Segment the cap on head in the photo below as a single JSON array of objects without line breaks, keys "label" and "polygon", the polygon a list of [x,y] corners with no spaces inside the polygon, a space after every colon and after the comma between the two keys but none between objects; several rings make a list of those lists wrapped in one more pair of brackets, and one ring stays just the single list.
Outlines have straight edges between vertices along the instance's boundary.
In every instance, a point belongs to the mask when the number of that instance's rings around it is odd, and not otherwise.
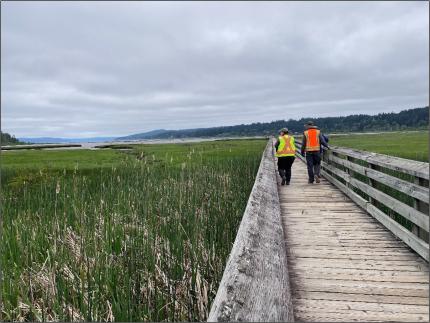
[{"label": "cap on head", "polygon": [[314,122],[312,121],[307,121],[305,125],[308,126],[314,126]]},{"label": "cap on head", "polygon": [[279,130],[279,133],[283,132],[285,134],[289,133],[288,132],[288,128],[283,128]]}]

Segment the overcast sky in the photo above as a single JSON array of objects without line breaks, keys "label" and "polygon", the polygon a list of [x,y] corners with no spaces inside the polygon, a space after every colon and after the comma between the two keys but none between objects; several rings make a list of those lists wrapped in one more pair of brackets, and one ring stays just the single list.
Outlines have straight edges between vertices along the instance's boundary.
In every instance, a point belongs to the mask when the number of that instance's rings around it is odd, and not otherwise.
[{"label": "overcast sky", "polygon": [[1,2],[1,129],[19,137],[44,136],[67,137],[116,136],[137,133],[160,128],[175,129],[229,125],[293,118],[388,112],[429,105],[429,2],[421,2],[189,2]]}]

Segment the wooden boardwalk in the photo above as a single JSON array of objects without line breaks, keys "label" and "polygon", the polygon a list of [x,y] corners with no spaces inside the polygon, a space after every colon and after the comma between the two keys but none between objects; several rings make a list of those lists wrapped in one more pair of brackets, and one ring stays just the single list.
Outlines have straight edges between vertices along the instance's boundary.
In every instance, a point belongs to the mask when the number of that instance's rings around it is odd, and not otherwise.
[{"label": "wooden boardwalk", "polygon": [[281,214],[286,242],[295,321],[429,321],[429,268],[427,263],[377,221],[365,212],[334,186],[324,179],[318,184],[308,184],[306,165],[298,157],[293,165],[291,186],[278,186],[281,206]]}]

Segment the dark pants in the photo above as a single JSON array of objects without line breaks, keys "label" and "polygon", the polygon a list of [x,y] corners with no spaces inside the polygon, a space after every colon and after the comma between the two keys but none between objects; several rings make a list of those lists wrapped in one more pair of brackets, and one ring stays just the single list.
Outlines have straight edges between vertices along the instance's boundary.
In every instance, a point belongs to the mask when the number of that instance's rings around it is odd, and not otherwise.
[{"label": "dark pants", "polygon": [[313,182],[314,181],[314,177],[315,175],[319,177],[320,177],[321,154],[319,151],[318,151],[314,151],[316,152],[306,152],[306,156],[307,166],[308,172],[309,182]]},{"label": "dark pants", "polygon": [[289,183],[291,178],[291,168],[293,163],[295,159],[295,156],[286,156],[284,157],[278,157],[278,170],[281,177],[283,178],[285,177],[287,183]]}]

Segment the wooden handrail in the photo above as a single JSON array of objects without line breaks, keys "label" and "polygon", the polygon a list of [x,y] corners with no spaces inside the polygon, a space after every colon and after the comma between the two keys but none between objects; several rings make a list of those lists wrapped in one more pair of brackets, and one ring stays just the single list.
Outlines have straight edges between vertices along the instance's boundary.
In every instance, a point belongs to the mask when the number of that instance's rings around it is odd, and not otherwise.
[{"label": "wooden handrail", "polygon": [[340,147],[332,147],[332,150],[340,154],[365,161],[372,164],[403,173],[411,175],[417,177],[429,180],[429,163],[422,162],[411,160],[401,158],[392,156],[370,152],[362,151],[348,148]]},{"label": "wooden handrail", "polygon": [[429,189],[425,187],[412,183],[373,169],[365,167],[341,158],[337,157],[330,153],[328,159],[336,163],[352,170],[360,174],[368,177],[388,186],[420,200],[424,202],[428,203],[429,199]]},{"label": "wooden handrail", "polygon": [[[341,190],[394,234],[408,245],[429,262],[429,189],[428,185],[429,173],[429,163],[414,161],[380,154],[341,147],[331,147],[331,150],[324,149],[321,173],[324,177]],[[396,221],[377,204],[382,204],[386,207],[412,223],[412,232]],[[413,206],[407,204],[392,195],[375,183],[380,183],[409,197],[415,202]],[[393,176],[397,174],[407,174],[413,178],[413,182]],[[356,174],[369,178],[367,182],[360,180]],[[300,152],[301,142],[296,140],[297,151]],[[297,153],[298,157],[304,160],[303,156]],[[390,170],[390,175],[382,170]],[[356,194],[357,189],[361,194]]]},{"label": "wooden handrail", "polygon": [[265,321],[294,321],[293,308],[289,280],[286,248],[283,230],[281,222],[281,213],[278,193],[272,140],[270,139],[263,154],[257,176],[233,246],[216,295],[209,314],[208,321],[246,321],[250,322]]}]

